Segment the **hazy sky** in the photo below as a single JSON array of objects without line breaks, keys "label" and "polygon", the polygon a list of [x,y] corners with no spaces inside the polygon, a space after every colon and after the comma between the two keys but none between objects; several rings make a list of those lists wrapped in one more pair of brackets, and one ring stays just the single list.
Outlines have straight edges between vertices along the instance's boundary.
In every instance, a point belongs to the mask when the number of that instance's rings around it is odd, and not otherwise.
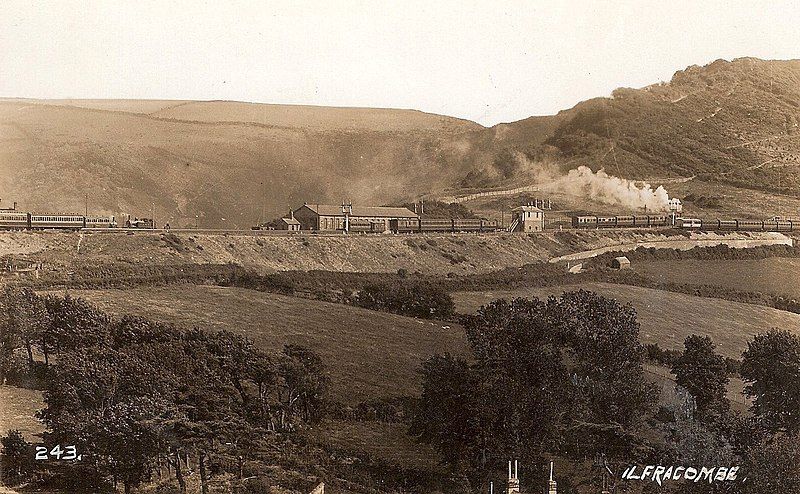
[{"label": "hazy sky", "polygon": [[675,71],[689,65],[745,56],[786,59],[800,57],[800,2],[682,1],[435,1],[356,1],[332,0],[317,2],[236,1],[3,1],[0,11],[0,97],[222,99],[274,103],[411,108],[467,118],[486,125],[554,112],[593,96],[607,96],[617,86],[639,87],[670,78]]}]

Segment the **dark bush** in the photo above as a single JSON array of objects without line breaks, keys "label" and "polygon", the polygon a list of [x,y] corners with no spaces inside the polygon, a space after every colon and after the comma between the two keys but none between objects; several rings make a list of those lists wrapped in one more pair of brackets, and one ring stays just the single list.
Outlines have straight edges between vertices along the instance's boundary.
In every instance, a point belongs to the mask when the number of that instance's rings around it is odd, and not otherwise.
[{"label": "dark bush", "polygon": [[452,299],[446,291],[430,284],[420,282],[412,283],[395,283],[386,282],[366,285],[358,294],[356,305],[369,309],[385,311],[415,317],[424,318],[447,319],[453,315],[455,307]]},{"label": "dark bush", "polygon": [[648,360],[659,365],[672,368],[676,360],[681,354],[681,352],[677,350],[662,349],[658,344],[654,343],[646,344],[646,356]]}]

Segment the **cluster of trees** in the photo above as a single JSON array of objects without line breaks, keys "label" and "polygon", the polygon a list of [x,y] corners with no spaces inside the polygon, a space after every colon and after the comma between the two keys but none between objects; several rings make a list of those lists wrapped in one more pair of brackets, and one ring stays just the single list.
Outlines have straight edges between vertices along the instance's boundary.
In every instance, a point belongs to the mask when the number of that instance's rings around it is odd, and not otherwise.
[{"label": "cluster of trees", "polygon": [[361,307],[373,310],[377,310],[426,319],[447,319],[453,316],[456,307],[450,295],[444,290],[432,284],[417,282],[383,282],[370,284],[363,287],[358,293],[356,304]]},{"label": "cluster of trees", "polygon": [[747,481],[733,486],[715,485],[687,488],[685,492],[731,492],[749,494],[777,491],[794,492],[800,489],[800,394],[800,337],[785,330],[774,329],[755,336],[742,356],[740,374],[746,383],[745,394],[753,400],[750,416],[734,412],[726,395],[729,379],[725,358],[718,354],[711,339],[706,336],[691,335],[684,341],[684,350],[672,367],[679,389],[687,391],[687,400],[668,430],[672,457],[688,461],[742,466],[742,475]]},{"label": "cluster of trees", "polygon": [[544,301],[533,299],[498,300],[484,307],[464,321],[471,350],[470,361],[448,355],[435,355],[423,365],[423,392],[410,432],[435,447],[453,470],[467,476],[474,490],[482,489],[493,475],[501,471],[508,458],[521,459],[527,478],[540,480],[545,456],[552,453],[581,459],[600,450],[621,461],[632,461],[643,454],[639,431],[645,411],[651,408],[659,394],[644,380],[643,351],[638,340],[639,327],[633,309],[590,292],[577,291]]},{"label": "cluster of trees", "polygon": [[[230,332],[205,332],[199,329],[183,330],[137,317],[110,318],[80,300],[67,297],[39,297],[30,292],[5,290],[0,301],[1,362],[14,362],[21,355],[33,365],[33,353],[44,356],[46,408],[39,413],[48,430],[46,445],[75,445],[83,460],[73,465],[83,482],[99,489],[104,485],[122,483],[126,492],[165,467],[173,473],[182,493],[186,490],[185,470],[192,461],[198,466],[203,493],[207,493],[211,458],[223,457],[239,463],[277,432],[289,432],[322,419],[328,378],[319,356],[300,346],[286,346],[281,353],[266,353],[246,339]],[[13,434],[4,454],[14,463],[13,453],[25,449]]]},{"label": "cluster of trees", "polygon": [[751,494],[769,492],[780,485],[780,492],[796,492],[800,482],[800,336],[777,329],[755,336],[744,353],[739,370],[747,385],[745,391],[754,401],[751,415],[734,411],[726,395],[732,361],[718,354],[711,338],[693,335],[686,339],[683,351],[669,355],[679,397],[678,403],[658,403],[659,392],[645,379],[642,366],[645,353],[638,340],[639,327],[633,309],[590,292],[578,291],[545,301],[520,299],[495,301],[464,320],[471,351],[470,359],[437,354],[423,364],[423,391],[409,432],[438,449],[453,472],[467,477],[473,490],[484,488],[490,479],[502,479],[505,462],[510,458],[521,459],[527,484],[543,485],[544,458],[554,456],[579,460],[602,456],[615,472],[630,464],[739,465],[747,482],[681,485],[682,492],[731,493]]}]

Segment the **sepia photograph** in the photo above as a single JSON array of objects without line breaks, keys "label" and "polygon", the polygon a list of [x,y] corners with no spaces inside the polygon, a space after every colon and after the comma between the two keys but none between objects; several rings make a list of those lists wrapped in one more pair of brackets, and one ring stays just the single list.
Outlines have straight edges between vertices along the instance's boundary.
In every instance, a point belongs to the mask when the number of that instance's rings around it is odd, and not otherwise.
[{"label": "sepia photograph", "polygon": [[794,1],[692,0],[405,0],[4,0],[0,6],[0,494],[800,494],[800,4]]}]

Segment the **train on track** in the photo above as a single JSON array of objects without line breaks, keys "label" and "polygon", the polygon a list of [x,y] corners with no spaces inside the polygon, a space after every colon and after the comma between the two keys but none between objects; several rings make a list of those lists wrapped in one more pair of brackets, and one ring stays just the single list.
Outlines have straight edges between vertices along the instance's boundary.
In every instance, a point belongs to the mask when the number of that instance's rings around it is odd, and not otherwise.
[{"label": "train on track", "polygon": [[670,216],[666,215],[649,215],[607,216],[597,216],[588,215],[584,216],[572,216],[572,228],[590,229],[599,228],[623,228],[628,227],[632,228],[651,227],[666,227],[672,225]]},{"label": "train on track", "polygon": [[[41,214],[12,210],[0,210],[0,230],[61,230],[76,231],[84,229],[111,229],[120,228],[114,216],[96,216],[76,214]],[[121,227],[128,229],[154,229],[154,223],[152,219],[145,218],[141,219],[135,218],[127,218]]]},{"label": "train on track", "polygon": [[452,219],[424,218],[420,219],[414,219],[393,219],[389,221],[389,230],[393,233],[445,233],[468,232],[496,232],[505,230],[497,220],[456,218]]},{"label": "train on track", "polygon": [[751,231],[784,232],[800,231],[800,220],[793,220],[776,217],[766,220],[736,219],[713,219],[685,218],[679,217],[675,219],[674,224],[671,217],[666,215],[628,215],[626,216],[573,216],[572,221],[572,227],[579,229],[665,227],[674,226],[682,229],[712,231]]}]

